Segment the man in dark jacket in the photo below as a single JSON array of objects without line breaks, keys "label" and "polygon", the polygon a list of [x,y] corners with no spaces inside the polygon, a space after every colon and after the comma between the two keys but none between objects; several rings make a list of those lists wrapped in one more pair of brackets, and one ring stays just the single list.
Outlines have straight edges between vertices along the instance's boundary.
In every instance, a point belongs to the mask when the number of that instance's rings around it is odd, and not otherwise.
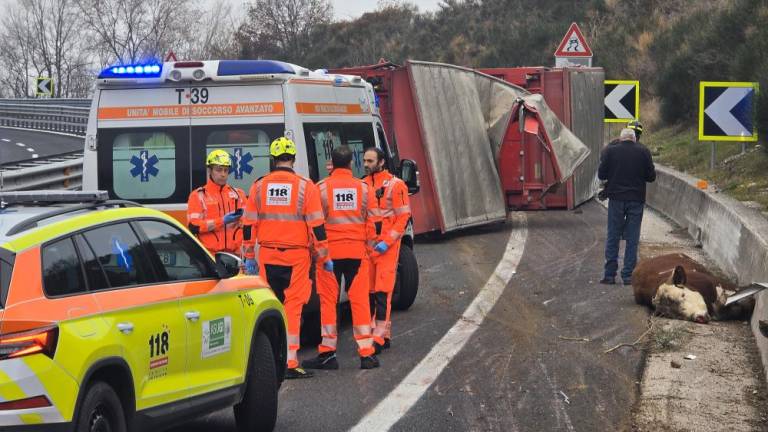
[{"label": "man in dark jacket", "polygon": [[647,148],[636,142],[635,133],[632,129],[626,128],[621,131],[618,144],[608,146],[603,150],[598,171],[598,179],[607,181],[608,186],[606,190],[609,201],[608,210],[608,222],[605,255],[606,260],[603,279],[599,282],[606,284],[614,284],[618,266],[618,257],[620,240],[623,232],[626,241],[623,268],[620,274],[625,285],[631,284],[631,276],[637,261],[637,253],[646,194],[646,183],[655,181],[656,173],[650,152]]}]

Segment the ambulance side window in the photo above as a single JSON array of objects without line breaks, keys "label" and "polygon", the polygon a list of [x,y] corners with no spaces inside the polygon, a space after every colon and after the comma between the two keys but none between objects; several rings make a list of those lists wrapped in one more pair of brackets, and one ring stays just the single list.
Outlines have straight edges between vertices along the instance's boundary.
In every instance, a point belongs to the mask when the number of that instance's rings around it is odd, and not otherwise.
[{"label": "ambulance side window", "polygon": [[284,128],[284,124],[261,124],[254,125],[196,126],[192,128],[193,145],[192,158],[193,175],[192,182],[193,187],[201,186],[206,182],[205,161],[206,156],[211,150],[219,149],[227,151],[230,155],[232,162],[230,169],[229,185],[241,189],[247,194],[253,182],[257,179],[269,173],[270,169],[270,160],[269,147],[272,141],[282,135]]},{"label": "ambulance side window", "polygon": [[212,262],[203,249],[186,234],[177,228],[164,222],[144,220],[137,222],[139,229],[146,237],[150,246],[149,254],[159,273],[161,282],[207,279],[216,278],[217,274]]},{"label": "ambulance side window", "polygon": [[332,149],[344,144],[348,145],[353,151],[353,159],[352,163],[353,173],[357,178],[362,177],[365,173],[362,160],[365,149],[375,146],[375,139],[372,123],[367,122],[363,123],[317,123],[311,124],[307,123],[303,125],[310,169],[310,176],[315,182],[329,175],[325,164],[330,163]]},{"label": "ambulance side window", "polygon": [[47,296],[58,296],[75,294],[85,292],[86,288],[83,273],[78,255],[71,238],[67,238],[45,245],[42,250],[43,278],[43,287]]},{"label": "ambulance side window", "polygon": [[164,128],[105,129],[99,130],[99,147],[98,160],[99,188],[108,190],[111,196],[122,199],[135,200],[146,203],[185,202],[189,194],[188,178],[189,128],[184,127]]}]

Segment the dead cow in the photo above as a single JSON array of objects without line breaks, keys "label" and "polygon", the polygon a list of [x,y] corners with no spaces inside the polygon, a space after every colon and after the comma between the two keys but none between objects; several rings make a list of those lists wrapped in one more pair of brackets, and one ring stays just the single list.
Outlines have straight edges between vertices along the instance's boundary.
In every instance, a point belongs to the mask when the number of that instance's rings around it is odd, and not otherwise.
[{"label": "dead cow", "polygon": [[700,323],[707,323],[711,319],[733,319],[741,316],[751,308],[748,302],[738,302],[726,308],[725,303],[728,296],[735,293],[736,287],[712,274],[703,266],[685,254],[668,254],[640,261],[632,274],[632,283],[636,303],[649,306],[655,309],[658,314],[673,318],[685,319]]}]

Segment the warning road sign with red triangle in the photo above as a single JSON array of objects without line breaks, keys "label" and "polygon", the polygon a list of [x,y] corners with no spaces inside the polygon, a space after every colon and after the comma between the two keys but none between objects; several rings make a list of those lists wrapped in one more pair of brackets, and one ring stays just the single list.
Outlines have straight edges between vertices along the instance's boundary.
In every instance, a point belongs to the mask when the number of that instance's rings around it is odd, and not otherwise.
[{"label": "warning road sign with red triangle", "polygon": [[593,55],[592,51],[577,24],[572,23],[558,47],[555,53],[555,57],[592,57]]}]

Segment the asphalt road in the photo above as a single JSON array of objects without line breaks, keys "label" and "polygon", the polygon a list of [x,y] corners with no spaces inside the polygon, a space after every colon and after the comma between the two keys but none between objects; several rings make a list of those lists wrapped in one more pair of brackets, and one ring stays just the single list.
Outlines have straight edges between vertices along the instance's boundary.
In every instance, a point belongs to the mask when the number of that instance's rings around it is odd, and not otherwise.
[{"label": "asphalt road", "polygon": [[[604,351],[620,343],[634,341],[645,329],[646,310],[634,305],[630,287],[597,285],[602,264],[605,209],[591,202],[575,212],[557,211],[526,213],[528,234],[522,258],[515,274],[479,328],[415,404],[402,415],[392,412],[395,431],[535,431],[614,430],[626,428],[630,420],[630,411],[637,396],[642,354],[627,347],[606,355]],[[408,373],[412,371],[462,315],[490,277],[502,257],[511,232],[520,228],[509,223],[457,233],[438,240],[419,240],[416,248],[421,274],[420,294],[411,310],[393,315],[392,348],[379,356],[383,367],[369,371],[360,370],[347,317],[339,338],[340,371],[322,371],[312,380],[286,381],[281,389],[277,431],[338,431],[353,428],[375,405],[388,397]],[[235,431],[231,410],[224,410],[178,428],[173,431]],[[300,351],[300,359],[315,355],[311,347]]]},{"label": "asphalt road", "polygon": [[23,130],[4,128],[0,128],[0,164],[4,164],[18,161],[55,155],[84,149],[83,148],[84,142],[82,138],[73,137],[39,131]]}]

